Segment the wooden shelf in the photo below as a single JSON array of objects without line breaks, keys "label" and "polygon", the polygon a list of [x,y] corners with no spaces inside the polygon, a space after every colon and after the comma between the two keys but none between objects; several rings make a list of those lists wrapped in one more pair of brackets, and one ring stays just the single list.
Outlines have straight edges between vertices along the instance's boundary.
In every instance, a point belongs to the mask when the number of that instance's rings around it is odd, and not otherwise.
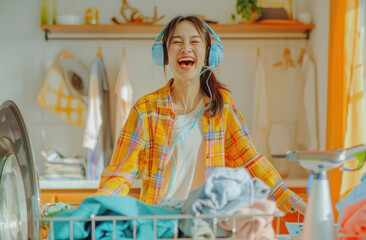
[{"label": "wooden shelf", "polygon": [[[80,38],[85,39],[101,39],[99,38],[108,39],[128,38],[139,39],[152,39],[160,32],[164,25],[140,24],[123,24],[121,25],[41,25],[41,29],[45,32],[45,36],[46,40],[55,39],[76,39]],[[252,23],[254,24],[212,24],[210,25],[213,29],[222,39],[239,38],[298,38],[307,38],[310,31],[316,26],[312,24],[304,24],[300,22],[292,22],[288,24]]]}]

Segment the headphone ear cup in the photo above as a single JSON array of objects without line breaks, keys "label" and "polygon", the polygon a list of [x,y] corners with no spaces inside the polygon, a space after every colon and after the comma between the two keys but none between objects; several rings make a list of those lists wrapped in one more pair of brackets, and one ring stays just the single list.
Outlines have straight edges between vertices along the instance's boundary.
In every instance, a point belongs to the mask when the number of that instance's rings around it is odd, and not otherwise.
[{"label": "headphone ear cup", "polygon": [[212,44],[211,46],[209,58],[209,65],[215,67],[222,61],[223,57],[223,46],[220,44],[214,43],[216,44]]},{"label": "headphone ear cup", "polygon": [[161,43],[154,43],[152,47],[152,58],[153,62],[159,66],[163,66],[164,62],[163,64],[163,44]]}]

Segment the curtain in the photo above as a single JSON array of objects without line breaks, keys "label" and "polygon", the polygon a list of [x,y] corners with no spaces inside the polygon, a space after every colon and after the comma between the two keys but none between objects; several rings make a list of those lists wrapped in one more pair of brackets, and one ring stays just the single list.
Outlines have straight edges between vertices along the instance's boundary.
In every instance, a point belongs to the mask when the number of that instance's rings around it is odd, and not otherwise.
[{"label": "curtain", "polygon": [[[328,89],[326,149],[331,150],[350,147],[365,143],[364,114],[365,110],[364,105],[364,89],[363,42],[362,27],[365,25],[360,23],[364,13],[364,9],[360,5],[360,0],[331,0],[330,5],[329,57],[328,74]],[[360,183],[360,178],[366,171],[366,166],[357,171],[347,172],[342,172],[337,169],[330,171],[329,174],[331,197],[332,201],[339,201],[349,193],[352,188]],[[344,163],[345,167],[356,167],[357,161],[355,160],[350,162]]]}]

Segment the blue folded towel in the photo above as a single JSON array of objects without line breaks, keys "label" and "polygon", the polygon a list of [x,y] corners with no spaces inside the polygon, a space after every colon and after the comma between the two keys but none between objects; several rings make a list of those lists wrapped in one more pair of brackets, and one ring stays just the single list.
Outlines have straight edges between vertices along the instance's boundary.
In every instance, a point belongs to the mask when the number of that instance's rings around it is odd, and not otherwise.
[{"label": "blue folded towel", "polygon": [[[95,214],[97,216],[118,216],[118,215],[134,217],[150,215],[171,215],[180,214],[180,212],[159,207],[145,204],[135,198],[129,197],[94,196],[85,199],[78,208],[58,214],[55,218],[60,217],[89,218],[91,214]],[[138,219],[136,228],[137,232],[136,239],[150,239],[154,238],[154,233],[153,228],[154,224],[153,220],[147,219]],[[96,221],[95,239],[101,239],[105,240],[109,239],[113,239],[113,221]],[[157,220],[157,238],[171,238],[174,234],[174,220],[166,219],[168,220]],[[80,239],[89,238],[91,235],[91,222],[75,221],[73,224],[74,239]],[[117,239],[125,239],[132,238],[133,228],[133,221],[116,221],[116,233]],[[70,239],[70,235],[69,222],[61,221],[54,221],[54,235],[55,239]]]}]

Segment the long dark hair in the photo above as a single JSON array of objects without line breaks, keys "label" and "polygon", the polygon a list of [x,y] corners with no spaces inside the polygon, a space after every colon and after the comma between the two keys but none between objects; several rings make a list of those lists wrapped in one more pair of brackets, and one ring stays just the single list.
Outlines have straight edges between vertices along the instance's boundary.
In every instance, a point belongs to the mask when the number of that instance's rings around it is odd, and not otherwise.
[{"label": "long dark hair", "polygon": [[[205,65],[208,65],[209,59],[209,53],[211,45],[211,39],[209,31],[205,25],[198,17],[194,16],[189,16],[185,17],[181,16],[177,16],[170,21],[164,31],[162,37],[163,48],[164,58],[164,72],[166,66],[168,63],[168,54],[167,49],[170,44],[177,25],[181,22],[188,21],[192,23],[206,44],[206,54]],[[211,103],[207,110],[204,112],[211,117],[217,114],[222,112],[224,104],[222,94],[221,96],[220,90],[225,90],[229,91],[225,85],[219,82],[213,72],[212,72],[210,76],[210,71],[205,71],[200,78],[200,88],[207,96],[211,97]],[[206,80],[209,77],[208,81],[209,89],[206,84]],[[207,67],[203,67],[202,71],[203,70]],[[209,87],[211,91],[210,94]]]}]

